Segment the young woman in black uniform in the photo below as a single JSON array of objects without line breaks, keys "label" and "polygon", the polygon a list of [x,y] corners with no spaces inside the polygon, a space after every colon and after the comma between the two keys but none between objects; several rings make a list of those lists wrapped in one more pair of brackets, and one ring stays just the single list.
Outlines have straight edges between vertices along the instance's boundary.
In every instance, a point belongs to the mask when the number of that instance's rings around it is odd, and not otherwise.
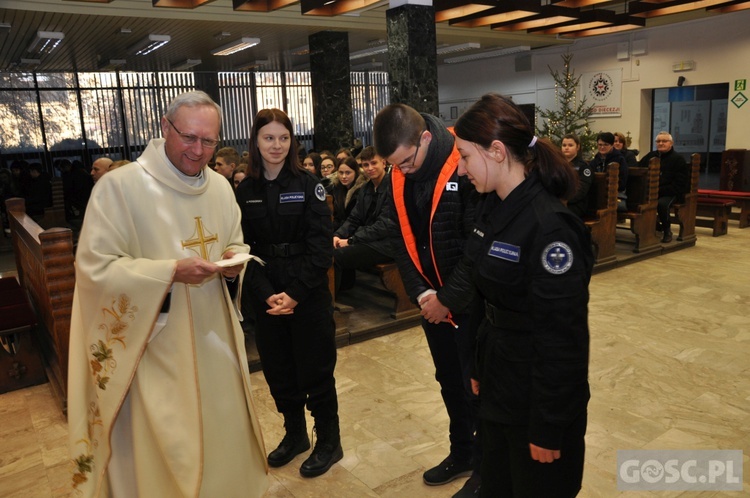
[{"label": "young woman in black uniform", "polygon": [[589,235],[583,223],[560,202],[574,194],[578,176],[554,144],[536,138],[526,117],[510,99],[490,93],[467,110],[456,123],[457,147],[461,155],[458,174],[467,175],[478,191],[485,194],[473,234],[467,242],[466,257],[476,262],[471,266],[472,280],[485,302],[485,315],[478,333],[477,379],[471,382],[479,395],[483,453],[481,495],[488,497],[574,497],[581,487],[589,390],[588,381],[589,335],[587,314],[588,288],[593,262]]},{"label": "young woman in black uniform", "polygon": [[253,262],[248,266],[247,277],[252,294],[251,303],[256,316],[256,342],[265,376],[278,410],[283,415],[286,434],[277,448],[268,455],[268,464],[273,467],[285,466],[297,455],[309,449],[304,410],[306,404],[315,420],[317,441],[311,456],[303,462],[299,472],[306,477],[321,475],[343,456],[340,440],[337,398],[333,373],[336,361],[335,327],[327,274],[333,256],[331,213],[325,201],[326,193],[318,178],[301,167],[298,156],[289,150],[296,151],[292,124],[287,115],[279,109],[264,109],[256,114],[249,143],[250,161],[247,177],[237,188],[236,194],[242,213],[242,225],[245,242],[251,246],[251,252],[266,261],[265,267]]}]

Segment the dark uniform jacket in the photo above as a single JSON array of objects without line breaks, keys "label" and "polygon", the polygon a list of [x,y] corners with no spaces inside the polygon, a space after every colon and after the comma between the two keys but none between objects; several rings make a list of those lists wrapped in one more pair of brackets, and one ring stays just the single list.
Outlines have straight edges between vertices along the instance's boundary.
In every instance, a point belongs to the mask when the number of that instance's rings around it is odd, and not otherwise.
[{"label": "dark uniform jacket", "polygon": [[299,303],[303,302],[314,288],[328,286],[327,272],[332,262],[333,250],[331,213],[325,200],[325,190],[317,177],[306,171],[294,176],[285,166],[275,180],[246,178],[237,188],[236,195],[242,214],[242,226],[245,242],[250,246],[251,252],[266,261],[266,267],[253,262],[248,268],[246,277],[249,281],[249,287],[258,299],[264,301],[273,294],[285,292]]},{"label": "dark uniform jacket", "polygon": [[482,400],[479,414],[483,418],[505,424],[529,426],[530,442],[547,449],[559,449],[566,427],[585,414],[589,397],[588,372],[589,350],[588,309],[588,286],[593,265],[593,257],[588,230],[583,223],[542,187],[535,174],[531,174],[502,201],[496,195],[488,195],[480,206],[477,223],[467,243],[467,257],[473,259],[473,280],[486,304],[486,317],[480,328],[478,338],[478,371]]},{"label": "dark uniform jacket", "polygon": [[578,172],[579,183],[575,194],[572,198],[568,200],[568,207],[573,213],[582,218],[586,213],[589,202],[589,191],[594,178],[592,170],[580,157],[575,157],[571,164]]},{"label": "dark uniform jacket", "polygon": [[688,191],[690,183],[690,169],[684,158],[672,148],[667,152],[660,155],[658,151],[654,151],[650,152],[640,160],[639,166],[647,167],[651,158],[656,157],[660,157],[659,197],[676,197],[676,202],[684,202],[684,196]]},{"label": "dark uniform jacket", "polygon": [[390,188],[390,173],[384,175],[377,192],[372,181],[366,182],[357,193],[357,200],[351,213],[344,223],[336,231],[334,235],[347,240],[350,245],[363,244],[384,255],[392,257],[393,253],[391,244],[388,239],[388,234],[393,222],[383,211],[383,207]]}]

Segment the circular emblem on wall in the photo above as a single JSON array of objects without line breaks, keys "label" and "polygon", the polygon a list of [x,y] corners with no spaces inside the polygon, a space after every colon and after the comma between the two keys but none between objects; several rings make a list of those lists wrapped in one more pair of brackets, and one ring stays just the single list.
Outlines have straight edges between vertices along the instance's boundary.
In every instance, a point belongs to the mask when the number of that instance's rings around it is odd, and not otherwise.
[{"label": "circular emblem on wall", "polygon": [[567,272],[571,267],[573,263],[573,254],[571,248],[563,242],[557,241],[546,246],[542,253],[541,261],[545,269],[550,273],[558,275]]},{"label": "circular emblem on wall", "polygon": [[608,98],[611,94],[613,90],[613,82],[610,76],[605,73],[596,73],[591,79],[588,86],[591,96],[596,100],[602,101]]}]

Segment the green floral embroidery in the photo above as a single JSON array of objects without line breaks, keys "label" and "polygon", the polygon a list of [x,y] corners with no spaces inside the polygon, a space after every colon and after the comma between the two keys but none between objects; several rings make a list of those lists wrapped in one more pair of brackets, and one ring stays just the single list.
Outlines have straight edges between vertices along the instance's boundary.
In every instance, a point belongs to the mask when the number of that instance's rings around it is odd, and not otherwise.
[{"label": "green floral embroidery", "polygon": [[79,493],[78,486],[88,481],[88,475],[93,472],[94,457],[92,449],[98,447],[98,441],[94,434],[95,428],[98,426],[100,430],[103,426],[98,405],[96,402],[92,402],[89,407],[88,420],[87,429],[88,427],[88,438],[84,438],[78,441],[77,444],[83,444],[85,448],[83,453],[73,460],[75,471],[72,478],[73,483],[72,488]]},{"label": "green floral embroidery", "polygon": [[125,334],[130,324],[134,319],[138,308],[132,305],[129,297],[122,293],[117,300],[113,299],[111,307],[102,309],[105,321],[100,324],[98,328],[105,334],[105,340],[99,339],[97,343],[90,345],[90,350],[93,358],[90,362],[92,374],[99,389],[105,390],[112,374],[116,368],[117,364],[112,347],[117,342],[124,348],[126,347]]}]

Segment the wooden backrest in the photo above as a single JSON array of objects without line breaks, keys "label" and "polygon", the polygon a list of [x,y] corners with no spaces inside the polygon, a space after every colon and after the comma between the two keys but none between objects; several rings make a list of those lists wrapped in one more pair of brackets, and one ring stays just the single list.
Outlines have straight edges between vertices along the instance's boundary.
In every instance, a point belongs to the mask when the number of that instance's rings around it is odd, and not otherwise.
[{"label": "wooden backrest", "polygon": [[[13,198],[6,201],[13,246],[19,280],[48,334],[49,344],[43,344],[43,353],[54,375],[63,382],[63,389],[67,378],[67,368],[70,322],[75,281],[73,239],[71,230],[66,228],[51,228],[46,231],[25,213],[25,201],[20,198]],[[54,354],[46,349],[52,348]]]},{"label": "wooden backrest", "polygon": [[617,193],[619,170],[619,164],[615,162],[608,164],[606,172],[595,172],[593,181],[589,190],[587,211],[585,217],[588,219],[597,219],[602,215],[601,211],[611,209],[616,210],[617,206]]},{"label": "wooden backrest", "polygon": [[649,161],[649,168],[639,167],[630,167],[628,170],[628,177],[626,189],[628,211],[639,211],[643,206],[650,205],[655,206],[658,200],[659,178],[660,162],[659,158],[655,157]]},{"label": "wooden backrest", "polygon": [[691,195],[696,196],[698,191],[698,187],[700,174],[700,163],[701,157],[699,153],[695,153],[691,155],[691,166],[690,187],[688,192],[685,196]]}]

